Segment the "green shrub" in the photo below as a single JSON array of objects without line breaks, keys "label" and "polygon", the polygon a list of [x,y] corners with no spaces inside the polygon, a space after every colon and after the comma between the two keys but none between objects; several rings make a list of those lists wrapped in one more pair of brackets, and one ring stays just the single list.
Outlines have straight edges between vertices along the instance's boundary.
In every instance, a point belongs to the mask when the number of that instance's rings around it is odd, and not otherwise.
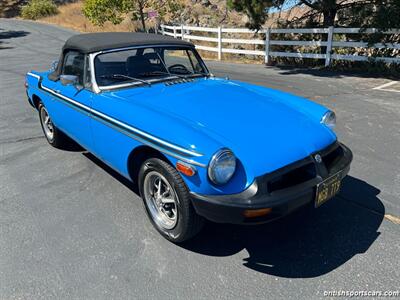
[{"label": "green shrub", "polygon": [[58,13],[57,7],[53,1],[51,0],[30,0],[27,5],[23,6],[21,12],[21,16],[25,19],[30,19],[35,20],[44,17],[53,15]]}]

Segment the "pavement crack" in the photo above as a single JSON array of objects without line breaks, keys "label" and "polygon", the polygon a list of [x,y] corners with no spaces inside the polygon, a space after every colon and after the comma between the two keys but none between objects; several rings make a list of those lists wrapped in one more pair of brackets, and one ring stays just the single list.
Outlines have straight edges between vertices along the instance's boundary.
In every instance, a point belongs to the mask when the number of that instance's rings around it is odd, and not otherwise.
[{"label": "pavement crack", "polygon": [[337,195],[338,198],[342,198],[341,199],[351,203],[352,204],[365,209],[371,212],[382,216],[383,215],[384,215],[383,213],[379,211],[363,205],[359,203],[353,201],[341,195]]},{"label": "pavement crack", "polygon": [[389,214],[385,214],[379,211],[366,206],[360,204],[344,197],[342,195],[338,195],[337,197],[342,199],[343,200],[361,208],[365,209],[370,212],[376,214],[380,216],[382,216],[387,220],[395,224],[400,225],[400,217]]},{"label": "pavement crack", "polygon": [[12,139],[8,140],[0,141],[0,144],[7,144],[18,143],[20,142],[32,140],[44,138],[43,137],[42,135],[39,136],[29,137],[17,139]]}]

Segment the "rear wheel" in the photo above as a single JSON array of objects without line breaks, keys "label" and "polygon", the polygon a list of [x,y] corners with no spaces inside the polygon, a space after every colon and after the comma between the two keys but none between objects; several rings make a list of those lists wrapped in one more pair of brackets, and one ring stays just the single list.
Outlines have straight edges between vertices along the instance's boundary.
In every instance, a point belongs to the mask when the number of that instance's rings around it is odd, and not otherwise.
[{"label": "rear wheel", "polygon": [[197,215],[191,203],[189,191],[181,176],[171,165],[160,159],[156,158],[151,158],[144,162],[139,173],[139,186],[140,192],[147,214],[155,228],[167,239],[175,243],[182,242],[189,239],[195,235],[201,230],[203,223],[203,219]]},{"label": "rear wheel", "polygon": [[38,107],[40,123],[44,134],[49,144],[57,148],[66,148],[70,143],[70,139],[63,133],[54,125],[46,108],[43,104],[44,103],[40,103]]}]

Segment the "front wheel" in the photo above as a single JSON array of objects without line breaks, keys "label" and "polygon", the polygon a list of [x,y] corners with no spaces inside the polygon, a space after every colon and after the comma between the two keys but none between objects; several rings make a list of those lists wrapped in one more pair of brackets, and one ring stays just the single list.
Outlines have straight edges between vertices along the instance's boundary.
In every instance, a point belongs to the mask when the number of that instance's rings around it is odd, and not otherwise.
[{"label": "front wheel", "polygon": [[175,243],[182,242],[189,239],[198,233],[201,229],[203,224],[203,220],[195,211],[192,205],[188,189],[182,178],[175,168],[161,159],[155,158],[151,158],[144,162],[139,173],[139,188],[141,196],[143,200],[146,212],[152,223],[159,232],[167,239]]}]

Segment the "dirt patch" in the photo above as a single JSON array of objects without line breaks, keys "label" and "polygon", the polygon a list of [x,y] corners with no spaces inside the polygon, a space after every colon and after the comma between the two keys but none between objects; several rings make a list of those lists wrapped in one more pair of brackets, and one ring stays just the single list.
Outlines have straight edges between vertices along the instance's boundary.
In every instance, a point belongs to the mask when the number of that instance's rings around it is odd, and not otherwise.
[{"label": "dirt patch", "polygon": [[138,26],[137,26],[136,22],[133,22],[128,19],[124,20],[121,24],[117,25],[107,22],[102,26],[98,26],[94,25],[83,15],[82,10],[83,2],[79,2],[71,3],[59,6],[58,8],[59,12],[57,15],[44,18],[37,20],[40,22],[57,25],[75,30],[81,32],[95,32],[110,31],[114,32],[123,31],[135,31]]}]

